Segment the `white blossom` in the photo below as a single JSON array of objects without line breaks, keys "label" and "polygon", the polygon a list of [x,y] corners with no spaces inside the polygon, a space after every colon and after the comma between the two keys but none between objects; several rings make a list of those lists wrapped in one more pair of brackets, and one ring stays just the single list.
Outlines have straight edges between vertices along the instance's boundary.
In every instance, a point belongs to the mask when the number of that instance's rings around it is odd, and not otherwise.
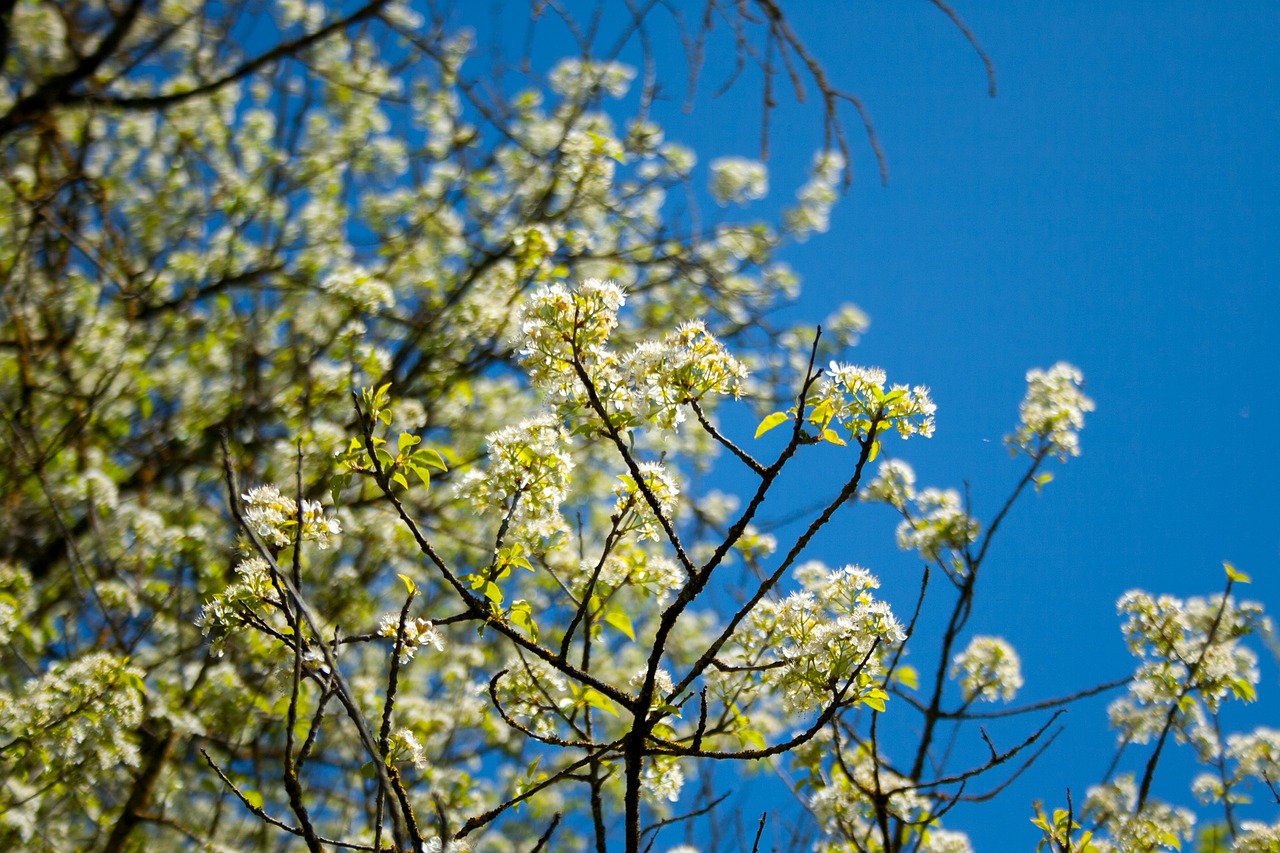
[{"label": "white blossom", "polygon": [[677,802],[684,784],[685,778],[676,758],[668,756],[657,756],[646,760],[641,777],[642,794],[654,802]]},{"label": "white blossom", "polygon": [[845,168],[845,158],[837,151],[821,151],[814,156],[809,180],[797,192],[797,205],[785,211],[783,221],[786,228],[797,240],[804,241],[813,233],[825,233],[829,227],[830,213],[839,195],[838,187]]},{"label": "white blossom", "polygon": [[[653,508],[632,475],[626,474],[618,476],[618,483],[614,486],[615,504],[615,515],[624,521],[622,529],[636,531],[639,538],[658,541],[663,533],[663,528]],[[659,462],[641,462],[638,466],[642,481],[657,502],[659,510],[668,523],[673,523],[680,490],[677,482],[670,472]]]},{"label": "white blossom", "polygon": [[[285,547],[294,543],[294,533],[298,520],[298,505],[292,498],[282,495],[276,487],[268,485],[254,488],[241,496],[245,504],[244,517],[246,523],[260,539],[270,546]],[[331,543],[331,538],[341,533],[341,524],[336,517],[325,515],[322,505],[317,502],[304,499],[302,506],[302,519],[301,540],[314,541],[322,549],[327,549]]]},{"label": "white blossom", "polygon": [[[443,632],[432,621],[421,617],[405,620],[404,630],[400,637],[401,646],[400,657],[400,664],[408,663],[412,659],[417,648],[431,644],[439,651],[443,651],[445,644]],[[400,613],[390,612],[381,617],[377,632],[381,636],[395,639],[399,631]]]},{"label": "white blossom", "polygon": [[1011,645],[1003,638],[988,636],[975,636],[964,650],[953,657],[950,677],[961,677],[961,690],[966,703],[975,699],[992,702],[999,700],[1011,701],[1023,684],[1019,657]]},{"label": "white blossom", "polygon": [[899,547],[904,550],[917,550],[926,561],[942,561],[949,552],[952,556],[946,559],[947,564],[956,571],[963,571],[963,562],[959,554],[970,543],[975,541],[980,531],[980,524],[963,509],[958,491],[951,489],[926,488],[914,496],[914,511],[898,525],[896,536]]},{"label": "white blossom", "polygon": [[1186,808],[1174,807],[1152,798],[1147,799],[1141,810],[1137,811],[1137,787],[1131,774],[1125,774],[1108,783],[1090,788],[1084,806],[1084,815],[1099,824],[1099,832],[1094,836],[1093,843],[1101,853],[1128,853],[1132,851],[1180,850],[1180,840],[1191,841],[1196,817]]},{"label": "white blossom", "polygon": [[881,462],[876,476],[863,491],[863,499],[886,503],[901,511],[905,510],[909,503],[915,500],[915,473],[909,464],[901,460],[889,459]]},{"label": "white blossom", "polygon": [[1079,369],[1065,362],[1059,362],[1047,371],[1033,369],[1026,374],[1027,393],[1020,407],[1021,423],[1016,432],[1005,439],[1010,446],[1032,455],[1044,450],[1057,456],[1060,460],[1079,455],[1079,431],[1084,425],[1086,412],[1094,411],[1096,403],[1082,392],[1083,374]]},{"label": "white blossom", "polygon": [[512,528],[520,538],[537,539],[551,536],[565,527],[558,508],[567,498],[574,463],[568,449],[568,436],[553,415],[545,414],[496,431],[487,437],[488,451],[485,467],[473,469],[462,477],[457,487],[460,495],[468,500],[478,512],[510,513]]},{"label": "white blossom", "polygon": [[916,434],[931,438],[934,433],[936,408],[925,385],[911,387],[895,384],[885,391],[886,373],[881,369],[831,361],[817,392],[828,408],[832,422],[848,430],[855,436],[866,435],[873,421],[879,421],[878,434],[883,435],[894,427],[904,439]]},{"label": "white blossom", "polygon": [[768,191],[768,176],[767,167],[761,162],[739,157],[723,157],[715,160],[710,164],[711,174],[710,191],[718,203],[722,206],[732,203],[744,203],[764,198]]}]

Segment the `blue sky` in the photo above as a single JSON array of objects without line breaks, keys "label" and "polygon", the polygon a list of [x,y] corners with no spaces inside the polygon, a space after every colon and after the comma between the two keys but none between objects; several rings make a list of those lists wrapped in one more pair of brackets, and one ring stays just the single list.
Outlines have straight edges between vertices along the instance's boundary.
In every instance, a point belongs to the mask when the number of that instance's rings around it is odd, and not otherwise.
[{"label": "blue sky", "polygon": [[[1255,578],[1242,594],[1275,608],[1280,602],[1279,450],[1280,364],[1276,344],[1280,250],[1280,8],[1267,4],[1133,3],[960,3],[956,5],[996,64],[1000,94],[988,99],[981,64],[957,31],[928,3],[792,3],[791,22],[836,80],[867,103],[889,159],[890,184],[879,187],[868,147],[859,148],[856,185],[834,215],[831,231],[790,255],[808,283],[799,311],[818,321],[834,300],[853,299],[871,315],[872,327],[852,358],[885,366],[893,379],[930,384],[939,405],[938,436],[928,443],[885,447],[912,461],[922,482],[959,487],[967,478],[988,518],[1018,473],[999,441],[1015,419],[1025,369],[1066,359],[1082,367],[1098,407],[1082,437],[1084,454],[1061,469],[1043,495],[1023,502],[997,540],[972,624],[974,631],[1004,634],[1023,654],[1027,698],[1044,698],[1129,671],[1114,609],[1115,598],[1132,587],[1191,596],[1220,590],[1225,559]],[[994,803],[957,813],[949,824],[971,830],[980,850],[1030,849],[1035,835],[1027,820],[1032,797],[1060,803],[1069,784],[1078,800],[1104,770],[1111,753],[1102,700],[1081,704],[1071,713],[1068,730],[1038,768]],[[741,154],[754,150],[754,117],[706,106],[686,139],[709,158],[736,135]],[[910,560],[862,542],[889,539],[889,518],[881,524],[847,521],[860,546],[854,557],[884,576],[910,570]],[[1274,724],[1278,682],[1274,659],[1264,657],[1260,703],[1238,718],[1241,725]],[[1158,778],[1170,798],[1190,804],[1187,769],[1171,761]],[[808,155],[775,132],[776,173],[799,169]],[[826,537],[830,562],[846,560],[838,537]]]},{"label": "blue sky", "polygon": [[[1009,519],[988,563],[971,630],[1005,635],[1022,652],[1027,700],[1057,695],[1131,672],[1113,606],[1127,588],[1194,596],[1221,590],[1225,559],[1255,578],[1240,594],[1280,610],[1280,449],[1280,361],[1276,349],[1280,255],[1280,8],[1272,4],[1165,2],[959,2],[956,6],[996,64],[1000,94],[989,99],[980,60],[942,14],[927,2],[813,2],[784,4],[794,27],[838,84],[865,100],[889,159],[890,184],[880,187],[871,153],[848,113],[857,182],[833,215],[831,231],[787,253],[807,284],[792,318],[819,322],[838,301],[853,300],[870,314],[873,326],[850,358],[887,368],[891,380],[929,384],[939,405],[937,438],[885,447],[912,462],[923,484],[972,488],[978,513],[990,517],[1020,472],[1000,443],[1016,419],[1025,370],[1065,359],[1081,366],[1098,407],[1082,437],[1084,455],[1059,468],[1043,496],[1027,498]],[[1060,804],[1069,785],[1078,802],[1104,771],[1113,750],[1102,699],[1078,705],[1055,749],[996,803],[956,811],[947,825],[971,830],[978,850],[1031,849],[1036,836],[1028,821],[1033,797]],[[718,155],[758,153],[758,84],[749,77],[723,99],[701,98],[690,116],[670,104],[656,114],[674,137],[697,149],[702,167]],[[868,510],[826,533],[817,554],[835,565],[856,560],[874,570],[908,610],[918,566],[892,546],[893,518]],[[773,131],[773,205],[785,204],[820,140],[817,106],[781,106]],[[1264,655],[1260,702],[1227,722],[1273,724],[1280,685],[1274,659]],[[1157,781],[1168,798],[1190,805],[1190,770],[1175,752]],[[661,41],[659,61],[680,69],[678,45]]]}]

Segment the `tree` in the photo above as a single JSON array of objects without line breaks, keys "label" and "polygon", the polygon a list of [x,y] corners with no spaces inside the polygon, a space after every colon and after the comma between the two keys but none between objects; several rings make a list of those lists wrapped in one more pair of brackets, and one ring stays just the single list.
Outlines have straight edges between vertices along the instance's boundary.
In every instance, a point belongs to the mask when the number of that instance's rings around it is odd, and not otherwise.
[{"label": "tree", "polygon": [[[785,762],[813,819],[795,838],[820,850],[969,850],[968,840],[941,823],[972,796],[992,796],[1051,741],[1061,701],[983,713],[976,703],[1012,700],[1021,681],[1017,653],[999,637],[971,635],[967,623],[989,544],[1018,497],[1049,484],[1048,466],[1074,456],[1090,401],[1069,364],[1033,371],[1011,448],[1025,464],[1005,506],[984,524],[957,491],[918,487],[906,462],[879,458],[901,439],[932,434],[929,391],[841,361],[866,321],[849,305],[816,327],[783,328],[775,316],[799,285],[778,255],[785,243],[823,230],[850,161],[839,107],[859,103],[833,87],[773,2],[692,8],[668,25],[656,4],[630,6],[613,44],[593,17],[534,3],[528,31],[560,24],[576,56],[514,82],[504,62],[471,71],[481,52],[445,12],[386,0],[350,5],[23,2],[4,12],[3,189],[2,488],[7,536],[1,543],[0,839],[27,849],[257,848],[360,849],[667,849],[675,828],[724,808],[717,791],[689,792],[712,763]],[[1160,849],[1192,838],[1191,812],[1155,800],[1153,780],[1169,736],[1191,742],[1208,770],[1196,792],[1223,805],[1203,838],[1210,849],[1271,849],[1280,827],[1247,822],[1238,804],[1252,783],[1274,798],[1280,739],[1271,729],[1224,737],[1217,714],[1224,700],[1253,699],[1258,673],[1246,639],[1271,628],[1258,607],[1231,596],[1247,576],[1229,566],[1222,596],[1184,601],[1135,593],[1121,602],[1138,669],[1111,713],[1125,744],[1151,744],[1135,775],[1106,778],[1079,807],[1032,812],[1051,850]],[[653,116],[663,87],[646,40],[675,23],[688,38],[692,85],[703,54],[717,44],[763,75],[764,150],[775,78],[820,92],[828,144],[779,225],[700,215],[694,154],[666,137]],[[878,501],[898,512],[897,542],[921,558],[919,597],[889,606],[866,569],[816,565],[805,549],[834,516]],[[754,524],[786,471],[822,471],[823,503],[783,545]],[[730,157],[710,163],[710,196],[722,206],[763,196],[768,174],[762,162]],[[940,738],[951,724],[988,754],[961,766]],[[926,607],[947,623],[931,654],[910,643]],[[735,497],[702,487],[730,467],[747,483]]]}]

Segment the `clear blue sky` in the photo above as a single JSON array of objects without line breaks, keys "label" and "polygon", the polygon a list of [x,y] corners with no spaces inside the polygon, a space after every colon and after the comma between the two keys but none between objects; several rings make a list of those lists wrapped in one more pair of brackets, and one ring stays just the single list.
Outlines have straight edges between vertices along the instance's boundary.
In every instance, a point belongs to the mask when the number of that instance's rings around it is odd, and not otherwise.
[{"label": "clear blue sky", "polygon": [[[1059,469],[1043,496],[1026,500],[1008,522],[987,566],[971,630],[1005,635],[1022,653],[1028,700],[1056,695],[1130,672],[1113,604],[1130,587],[1190,596],[1220,590],[1225,559],[1254,576],[1242,593],[1280,612],[1280,435],[1280,360],[1276,347],[1280,267],[1280,6],[1266,3],[1136,2],[955,2],[997,67],[999,95],[988,99],[982,65],[958,31],[927,1],[784,3],[797,33],[825,63],[832,80],[866,101],[889,159],[891,182],[884,188],[851,113],[857,182],[834,214],[830,232],[787,254],[807,283],[795,317],[819,322],[834,302],[853,300],[870,314],[873,325],[852,359],[885,367],[892,379],[929,384],[939,405],[937,438],[885,447],[913,462],[922,483],[957,487],[970,480],[979,512],[989,517],[1019,472],[999,441],[1015,420],[1026,369],[1066,359],[1082,367],[1098,407],[1082,437],[1084,456]],[[1031,849],[1030,802],[1036,796],[1057,805],[1070,785],[1078,802],[1106,768],[1113,743],[1102,700],[1081,704],[1069,716],[1068,731],[1034,771],[994,804],[957,811],[947,825],[970,830],[978,850]],[[753,80],[719,101],[703,98],[689,117],[671,106],[658,117],[706,163],[723,154],[756,155],[759,128]],[[821,556],[835,564],[856,560],[874,570],[908,610],[917,566],[892,547],[892,518],[870,512],[823,539]],[[776,200],[785,203],[820,139],[816,105],[780,109],[773,136],[773,186]],[[1280,685],[1274,659],[1264,656],[1260,703],[1236,719],[1241,725],[1276,724]],[[1171,760],[1159,778],[1169,799],[1190,805],[1188,769]]]},{"label": "clear blue sky", "polygon": [[[998,67],[999,95],[989,100],[980,64],[957,31],[928,3],[792,3],[793,26],[827,63],[832,79],[860,94],[871,112],[890,162],[890,185],[881,189],[865,145],[857,162],[859,181],[833,218],[832,231],[791,256],[808,281],[802,310],[820,320],[829,301],[851,298],[871,314],[872,326],[854,358],[884,365],[894,377],[931,384],[940,408],[937,439],[903,447],[922,481],[957,486],[969,478],[980,509],[1002,497],[1016,471],[998,441],[1015,418],[1024,369],[1066,359],[1082,367],[1098,407],[1083,436],[1084,455],[1061,469],[1042,497],[1025,502],[1002,533],[981,587],[972,629],[1006,635],[1023,654],[1028,699],[1050,696],[1125,673],[1128,667],[1114,611],[1115,598],[1131,587],[1183,595],[1211,593],[1222,584],[1221,560],[1231,560],[1255,578],[1244,594],[1280,608],[1280,446],[1280,357],[1276,349],[1280,302],[1280,8],[1270,4],[1061,2],[956,4]],[[1113,738],[1104,728],[1104,700],[1073,710],[1067,733],[1032,773],[995,803],[954,816],[983,850],[1031,849],[1035,832],[1026,821],[1032,797],[1061,802],[1067,784],[1079,799],[1105,768]],[[1248,722],[1276,724],[1280,688],[1273,659],[1265,659],[1261,698]],[[1163,774],[1170,798],[1189,803],[1185,776],[1171,761]],[[876,557],[854,554],[884,577],[910,562],[877,550]],[[755,138],[748,120],[726,114],[697,127],[740,121],[745,152]],[[858,523],[858,543],[874,537],[874,526]],[[829,560],[847,559],[833,540]],[[703,146],[725,145],[720,131]]]}]

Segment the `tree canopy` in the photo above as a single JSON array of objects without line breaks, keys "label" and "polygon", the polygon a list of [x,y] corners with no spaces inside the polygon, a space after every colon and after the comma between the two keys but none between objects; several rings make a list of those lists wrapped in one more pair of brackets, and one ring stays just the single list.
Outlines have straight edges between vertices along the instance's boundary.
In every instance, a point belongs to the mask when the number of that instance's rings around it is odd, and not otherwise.
[{"label": "tree canopy", "polygon": [[[780,318],[801,280],[782,258],[786,245],[822,232],[851,170],[846,121],[864,124],[874,160],[881,151],[860,101],[834,84],[772,0],[727,4],[509,5],[527,40],[523,57],[495,57],[453,13],[432,3],[26,1],[0,10],[0,421],[0,840],[13,849],[612,850],[767,849],[764,817],[732,839],[709,816],[729,810],[711,767],[784,772],[796,794],[785,843],[818,851],[970,851],[969,837],[946,827],[949,812],[995,795],[1051,743],[1063,706],[1112,689],[1111,723],[1137,763],[1026,808],[1050,851],[1277,850],[1280,824],[1257,820],[1245,800],[1280,801],[1280,731],[1225,732],[1220,708],[1257,698],[1257,637],[1273,633],[1261,606],[1234,596],[1249,576],[1228,563],[1219,593],[1185,600],[1135,590],[1118,605],[1136,668],[1130,678],[1019,706],[1020,657],[1004,638],[973,632],[968,622],[989,546],[1015,502],[1050,485],[1055,467],[1077,455],[1091,400],[1080,371],[1066,362],[1029,370],[1025,400],[1006,441],[1022,469],[999,512],[979,519],[960,490],[920,485],[898,449],[933,435],[935,407],[923,377],[898,377],[848,360],[867,319],[853,304],[795,326]],[[697,86],[709,50],[764,81],[757,149],[703,164],[659,123],[667,89]],[[854,552],[838,567],[811,559],[813,537],[870,502],[897,512],[896,544],[918,557],[918,595],[890,602]],[[781,91],[818,93],[813,117],[826,142],[778,222],[740,217],[738,205],[769,193],[770,117]],[[788,537],[758,526],[789,471],[809,476],[816,505]],[[1193,745],[1199,813],[1152,787],[1170,739]],[[649,41],[661,29],[685,39],[687,68],[658,69]],[[569,40],[572,54],[541,68],[532,47],[550,27]],[[946,2],[932,2],[987,63],[975,37]],[[921,613],[939,614],[944,631],[913,644]],[[957,738],[981,750],[953,754]]]}]

